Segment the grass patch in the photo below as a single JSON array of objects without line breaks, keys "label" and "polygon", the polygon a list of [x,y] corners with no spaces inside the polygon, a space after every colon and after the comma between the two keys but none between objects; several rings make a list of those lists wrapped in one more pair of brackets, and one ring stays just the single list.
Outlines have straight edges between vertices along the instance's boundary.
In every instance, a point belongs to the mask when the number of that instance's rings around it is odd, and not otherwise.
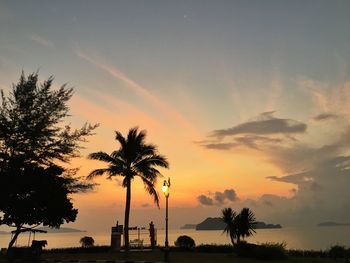
[{"label": "grass patch", "polygon": [[71,254],[75,254],[80,253],[78,254],[85,253],[89,254],[94,253],[105,253],[110,252],[111,249],[110,246],[95,246],[91,247],[77,247],[63,248],[45,249],[43,250],[43,254],[48,254],[46,253],[53,254],[51,253],[58,254],[64,254],[62,253]]},{"label": "grass patch", "polygon": [[203,244],[196,247],[195,246],[195,251],[201,253],[232,253],[234,250],[232,246],[230,245],[205,245]]},{"label": "grass patch", "polygon": [[243,257],[260,259],[269,260],[277,260],[286,259],[287,257],[287,252],[285,248],[286,247],[285,243],[266,243],[257,245],[244,242],[242,242],[237,244],[234,248],[235,254],[236,252],[238,256]]}]

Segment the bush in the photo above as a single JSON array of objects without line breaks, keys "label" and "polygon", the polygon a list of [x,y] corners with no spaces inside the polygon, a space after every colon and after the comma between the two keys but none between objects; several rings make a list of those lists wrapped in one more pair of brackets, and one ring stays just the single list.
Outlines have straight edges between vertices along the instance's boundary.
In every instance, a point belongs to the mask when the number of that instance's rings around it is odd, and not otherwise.
[{"label": "bush", "polygon": [[288,256],[299,257],[314,257],[324,258],[328,257],[328,251],[318,250],[303,250],[292,249],[288,250]]},{"label": "bush", "polygon": [[188,250],[192,250],[195,246],[195,242],[191,237],[184,235],[183,236],[179,236],[175,242],[174,241],[175,246],[180,248],[183,249]]},{"label": "bush", "polygon": [[245,242],[239,242],[235,247],[235,252],[236,252],[238,256],[245,257],[249,257],[259,259],[271,260],[278,259],[283,259],[287,258],[286,248],[285,250],[286,244],[284,243],[266,243],[258,245],[254,244],[250,244]]},{"label": "bush", "polygon": [[88,236],[85,236],[80,239],[80,244],[81,242],[82,247],[86,248],[93,247],[94,245],[94,239],[92,237]]},{"label": "bush", "polygon": [[329,251],[329,255],[331,258],[336,259],[345,257],[346,253],[346,250],[344,246],[336,245],[334,246],[332,246]]}]

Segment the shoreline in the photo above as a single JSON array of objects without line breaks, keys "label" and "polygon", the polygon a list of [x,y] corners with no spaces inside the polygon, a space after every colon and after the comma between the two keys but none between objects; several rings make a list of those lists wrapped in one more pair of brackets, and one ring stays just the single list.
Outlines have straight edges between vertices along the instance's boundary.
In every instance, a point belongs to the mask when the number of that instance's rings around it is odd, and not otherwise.
[{"label": "shoreline", "polygon": [[[326,228],[314,227],[308,228],[290,227],[286,227],[279,229],[258,229],[255,235],[246,239],[249,242],[258,244],[269,242],[278,243],[285,242],[288,249],[303,250],[312,250],[316,251],[328,249],[332,245],[339,244],[341,245],[350,246],[350,236],[344,234],[348,232],[348,226]],[[48,249],[60,248],[79,247],[80,238],[84,236],[89,236],[93,237],[95,241],[95,245],[102,246],[109,246],[111,237],[108,230],[95,232],[91,231],[84,232],[36,234],[35,239],[48,241]],[[210,230],[206,231],[202,231],[178,229],[169,229],[169,243],[172,247],[176,239],[181,235],[185,235],[189,236],[195,240],[196,245],[205,244],[214,244],[221,245],[230,244],[230,239],[220,231]],[[29,234],[24,234],[19,237],[17,244],[19,246],[28,246]],[[10,234],[2,234],[0,237],[0,247],[7,247],[10,238]],[[164,245],[165,232],[161,230],[157,230],[157,245]],[[144,246],[149,242],[149,235],[147,233],[141,236],[144,241]]]}]

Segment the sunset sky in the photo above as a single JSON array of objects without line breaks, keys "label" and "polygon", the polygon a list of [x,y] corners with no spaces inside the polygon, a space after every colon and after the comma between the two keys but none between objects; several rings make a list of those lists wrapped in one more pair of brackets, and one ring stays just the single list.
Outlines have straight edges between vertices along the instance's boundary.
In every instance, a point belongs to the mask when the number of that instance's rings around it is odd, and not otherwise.
[{"label": "sunset sky", "polygon": [[[72,117],[66,121],[74,127],[80,127],[86,122],[101,124],[86,144],[81,159],[73,160],[72,165],[80,168],[79,175],[86,176],[92,169],[103,167],[103,163],[85,159],[88,153],[101,150],[109,153],[119,146],[113,138],[115,129],[126,134],[129,128],[136,126],[147,131],[147,141],[157,145],[160,153],[166,155],[170,163],[170,169],[161,172],[172,181],[170,196],[170,225],[175,228],[186,223],[198,223],[209,216],[219,216],[223,206],[237,210],[245,206],[252,208],[259,220],[287,225],[314,224],[324,221],[350,222],[350,171],[350,1],[327,0],[263,1],[79,1],[12,1],[0,1],[0,88],[7,92],[13,83],[17,82],[22,70],[27,74],[38,71],[41,82],[53,74],[55,88],[65,83],[76,89],[70,104]],[[120,180],[107,180],[102,177],[96,181],[100,185],[92,192],[73,196],[75,206],[79,209],[78,219],[72,226],[84,229],[105,230],[124,217],[125,189],[120,186]],[[152,220],[161,228],[164,224],[164,199],[161,195],[161,210],[157,208],[144,190],[141,180],[136,179],[132,186],[131,225],[146,225]],[[157,184],[160,195],[163,178]]]}]

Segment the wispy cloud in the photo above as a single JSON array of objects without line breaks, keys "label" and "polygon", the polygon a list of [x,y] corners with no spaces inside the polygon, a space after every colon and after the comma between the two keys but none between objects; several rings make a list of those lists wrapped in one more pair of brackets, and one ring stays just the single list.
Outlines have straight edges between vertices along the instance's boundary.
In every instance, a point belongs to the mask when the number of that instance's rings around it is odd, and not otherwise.
[{"label": "wispy cloud", "polygon": [[36,34],[32,35],[31,34],[30,39],[35,42],[36,42],[36,43],[48,48],[54,48],[54,43],[49,40],[46,38],[42,36],[40,36]]},{"label": "wispy cloud", "polygon": [[[85,52],[76,44],[75,52],[78,57],[88,62],[98,68],[109,74],[119,81],[123,82],[133,93],[140,97],[145,101],[148,102],[150,106],[155,108],[157,112],[164,116],[166,122],[162,121],[166,125],[168,130],[171,130],[171,135],[176,140],[181,140],[185,141],[184,146],[189,147],[194,144],[192,142],[201,136],[201,134],[193,124],[179,111],[165,101],[159,98],[119,69],[105,62],[100,57],[92,56]],[[223,167],[227,167],[230,165],[214,154],[203,151],[197,147],[195,147],[191,150],[194,150],[208,161],[217,163]]]},{"label": "wispy cloud", "polygon": [[350,111],[350,81],[348,80],[337,84],[333,84],[322,82],[313,79],[302,77],[297,80],[297,85],[303,90],[310,94],[316,108],[320,112],[331,112],[340,113],[348,115]]},{"label": "wispy cloud", "polygon": [[266,112],[262,113],[253,119],[234,126],[230,128],[212,131],[208,136],[206,140],[198,141],[196,143],[207,149],[220,150],[230,150],[230,149],[242,146],[256,150],[260,150],[267,147],[290,142],[296,142],[295,134],[305,134],[307,129],[307,124],[296,120],[277,118],[273,116],[274,111],[270,112]]},{"label": "wispy cloud", "polygon": [[277,66],[272,69],[270,85],[267,91],[268,98],[266,106],[266,111],[271,111],[275,109],[281,97],[283,90],[283,86],[281,74],[279,67],[278,68]]},{"label": "wispy cloud", "polygon": [[301,122],[291,119],[287,119],[277,118],[272,115],[274,112],[261,113],[258,120],[250,121],[237,125],[227,129],[216,130],[212,132],[211,136],[221,138],[228,136],[232,136],[240,134],[286,134],[303,133],[307,130],[307,125]]},{"label": "wispy cloud", "polygon": [[120,70],[114,66],[109,65],[103,62],[99,58],[93,57],[84,52],[78,47],[76,51],[77,56],[86,61],[106,72],[120,81],[126,84],[128,88],[132,90],[135,94],[141,97],[147,101],[153,106],[168,117],[175,121],[190,133],[195,136],[198,136],[199,134],[190,122],[179,112],[174,108],[148,91],[146,88],[132,79]]},{"label": "wispy cloud", "polygon": [[199,144],[205,148],[209,149],[218,150],[229,150],[235,147],[239,146],[239,144],[237,143],[233,143],[227,142],[229,143],[214,142],[210,142],[202,141],[197,144]]},{"label": "wispy cloud", "polygon": [[314,121],[325,121],[337,119],[341,116],[338,115],[333,113],[322,113],[318,115],[317,115],[314,117],[313,118]]}]

